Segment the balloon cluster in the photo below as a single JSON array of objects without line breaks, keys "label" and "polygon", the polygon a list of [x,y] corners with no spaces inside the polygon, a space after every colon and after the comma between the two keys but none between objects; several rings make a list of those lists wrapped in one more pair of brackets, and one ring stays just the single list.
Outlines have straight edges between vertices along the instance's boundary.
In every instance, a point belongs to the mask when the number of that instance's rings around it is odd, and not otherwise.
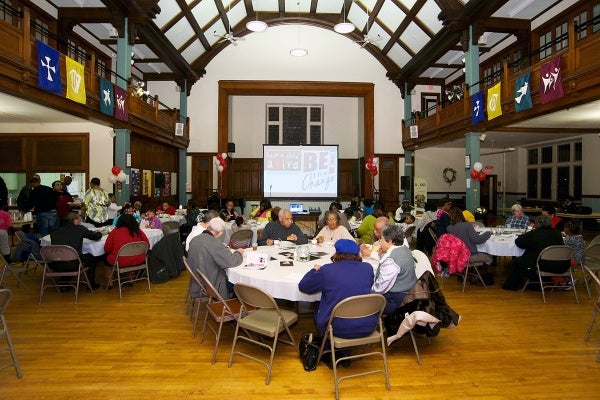
[{"label": "balloon cluster", "polygon": [[367,162],[365,165],[366,169],[370,171],[373,176],[376,176],[378,173],[378,169],[379,157],[370,156],[367,160]]},{"label": "balloon cluster", "polygon": [[470,175],[472,179],[480,181],[484,181],[487,175],[482,171],[483,167],[482,163],[480,162],[475,162],[473,165],[473,170],[471,170]]},{"label": "balloon cluster", "polygon": [[227,168],[227,163],[226,161],[227,157],[227,153],[217,153],[215,161],[215,165],[218,172],[222,172],[223,170]]},{"label": "balloon cluster", "polygon": [[127,175],[125,173],[120,167],[115,165],[111,169],[111,173],[108,177],[108,181],[112,184],[114,184],[118,182],[123,182],[127,179]]}]

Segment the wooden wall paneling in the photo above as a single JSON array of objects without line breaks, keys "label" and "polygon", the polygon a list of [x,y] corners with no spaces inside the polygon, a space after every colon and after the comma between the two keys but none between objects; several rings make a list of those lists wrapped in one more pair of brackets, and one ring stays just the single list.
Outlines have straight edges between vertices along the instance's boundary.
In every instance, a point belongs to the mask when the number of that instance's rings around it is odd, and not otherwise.
[{"label": "wooden wall paneling", "polygon": [[379,159],[378,172],[379,170],[379,184],[380,200],[383,201],[386,211],[395,211],[399,205],[399,161],[400,155],[378,155]]},{"label": "wooden wall paneling", "polygon": [[350,200],[351,198],[359,193],[358,175],[357,174],[358,169],[357,166],[358,160],[348,159],[340,159],[338,162],[338,197],[342,200]]},{"label": "wooden wall paneling", "polygon": [[50,171],[86,171],[89,160],[89,135],[85,133],[79,134],[74,134],[71,133],[62,135],[33,135],[29,137],[31,147],[32,163],[33,170]]},{"label": "wooden wall paneling", "polygon": [[15,172],[17,171],[22,172],[27,170],[26,162],[27,162],[26,150],[27,146],[26,137],[19,135],[2,135],[0,137],[0,160],[3,160],[0,164],[0,171],[9,172]]},{"label": "wooden wall paneling", "polygon": [[259,199],[263,197],[262,180],[262,159],[230,159],[228,165],[228,184],[227,197],[234,199],[238,199],[242,198],[249,199]]},{"label": "wooden wall paneling", "polygon": [[206,207],[208,195],[213,187],[213,171],[214,165],[213,158],[213,154],[205,153],[188,153],[192,158],[192,175],[190,179],[192,186],[192,198],[202,207]]}]

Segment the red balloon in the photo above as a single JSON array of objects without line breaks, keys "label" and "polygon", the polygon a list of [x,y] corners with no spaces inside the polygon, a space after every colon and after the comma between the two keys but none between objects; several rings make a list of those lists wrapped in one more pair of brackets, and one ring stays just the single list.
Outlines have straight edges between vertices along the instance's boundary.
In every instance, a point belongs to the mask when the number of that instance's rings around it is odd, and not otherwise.
[{"label": "red balloon", "polygon": [[373,176],[375,176],[379,173],[377,172],[379,171],[375,170],[373,171],[372,172]]},{"label": "red balloon", "polygon": [[115,166],[112,167],[111,171],[113,175],[117,176],[122,170],[120,167],[115,165]]},{"label": "red balloon", "polygon": [[470,177],[475,180],[478,180],[478,172],[474,170],[471,170],[470,173]]},{"label": "red balloon", "polygon": [[224,160],[223,159],[221,154],[219,153],[217,153],[216,158],[220,161]]},{"label": "red balloon", "polygon": [[226,161],[222,159],[220,161],[220,165],[224,167],[226,167]]},{"label": "red balloon", "polygon": [[368,159],[368,163],[371,164],[372,164],[373,160],[373,156],[370,156]]},{"label": "red balloon", "polygon": [[478,177],[479,181],[484,181],[486,177],[486,174],[485,173],[480,171],[478,174]]}]

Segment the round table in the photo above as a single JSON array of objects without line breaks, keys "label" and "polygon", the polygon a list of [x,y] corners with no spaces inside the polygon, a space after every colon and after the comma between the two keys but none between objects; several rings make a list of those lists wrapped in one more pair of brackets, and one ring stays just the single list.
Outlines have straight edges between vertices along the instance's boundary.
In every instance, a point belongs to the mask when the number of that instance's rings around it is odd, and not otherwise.
[{"label": "round table", "polygon": [[[525,250],[520,248],[515,244],[515,240],[518,234],[513,232],[514,233],[505,233],[501,235],[497,234],[493,234],[486,242],[477,245],[477,250],[491,255],[500,256],[521,256]],[[479,232],[493,230],[493,228],[481,228],[475,229]]]},{"label": "round table", "polygon": [[[94,256],[102,256],[105,254],[104,247],[108,234],[106,232],[106,226],[101,228],[91,228],[90,230],[102,231],[103,235],[101,239],[97,241],[94,241],[84,238],[82,246],[82,253],[86,254],[90,254]],[[142,229],[148,238],[150,245],[150,250],[163,236],[163,232],[159,229]],[[46,235],[41,240],[41,247],[52,244],[50,235]]]},{"label": "round table", "polygon": [[290,261],[289,255],[294,253],[294,248],[285,249],[275,246],[259,246],[257,252],[267,254],[271,258],[265,269],[245,267],[246,263],[247,253],[253,251],[247,248],[244,253],[244,261],[240,267],[226,269],[229,281],[233,283],[243,283],[259,287],[275,298],[296,301],[314,302],[320,300],[321,293],[306,294],[299,291],[298,284],[307,272],[316,264],[324,265],[331,262],[330,257],[336,251],[332,245],[311,245],[311,261],[305,262],[293,260],[291,266],[282,266],[281,261]]}]

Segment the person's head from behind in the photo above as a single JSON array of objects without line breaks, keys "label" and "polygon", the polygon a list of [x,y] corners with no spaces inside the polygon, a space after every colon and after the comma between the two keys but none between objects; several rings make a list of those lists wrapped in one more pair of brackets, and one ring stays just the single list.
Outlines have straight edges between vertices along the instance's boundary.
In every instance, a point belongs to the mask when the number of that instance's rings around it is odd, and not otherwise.
[{"label": "person's head from behind", "polygon": [[511,207],[511,211],[513,215],[515,218],[519,218],[523,216],[523,207],[519,204],[515,204]]},{"label": "person's head from behind", "polygon": [[225,222],[220,218],[213,218],[209,221],[208,221],[206,229],[215,237],[219,237],[223,234],[225,227]]},{"label": "person's head from behind", "polygon": [[291,212],[289,210],[285,209],[281,209],[279,213],[279,221],[282,226],[286,228],[289,228],[293,223],[293,216]]},{"label": "person's head from behind", "polygon": [[281,211],[281,207],[277,206],[276,206],[271,209],[271,221],[275,221],[274,222],[279,220],[279,212]]},{"label": "person's head from behind", "polygon": [[197,204],[195,200],[193,199],[188,199],[187,203],[186,204],[186,208],[189,210],[193,209],[197,207]]},{"label": "person's head from behind", "polygon": [[133,215],[129,213],[123,213],[119,218],[116,225],[116,228],[126,228],[129,232],[130,236],[135,236],[139,235],[139,226]]},{"label": "person's head from behind", "polygon": [[98,188],[100,185],[100,179],[96,177],[95,177],[91,179],[90,184],[91,188]]},{"label": "person's head from behind", "polygon": [[208,224],[212,219],[217,218],[219,217],[219,213],[215,210],[210,210],[205,213],[203,218],[202,221],[204,224]]},{"label": "person's head from behind", "polygon": [[388,226],[389,226],[389,222],[388,218],[384,217],[380,217],[376,219],[374,226],[374,235],[377,239],[381,238],[381,235],[384,229]]},{"label": "person's head from behind", "polygon": [[37,175],[35,175],[31,177],[29,181],[30,187],[32,187],[34,188],[40,185],[41,183],[40,177]]},{"label": "person's head from behind", "polygon": [[335,254],[331,258],[332,262],[337,262],[343,260],[353,260],[362,261],[362,257],[360,255],[360,248],[354,240],[346,239],[340,239],[334,244],[335,250]]},{"label": "person's head from behind", "polygon": [[465,222],[464,214],[463,213],[461,209],[457,207],[452,207],[448,212],[450,219],[451,224],[454,225],[460,222]]},{"label": "person's head from behind", "polygon": [[64,221],[69,224],[75,225],[79,225],[81,221],[80,215],[73,211],[69,212],[64,216]]},{"label": "person's head from behind", "polygon": [[545,205],[542,207],[542,211],[541,213],[542,215],[546,215],[551,217],[555,215],[556,211],[555,207],[554,207],[550,205]]},{"label": "person's head from behind", "polygon": [[551,222],[550,218],[546,215],[540,215],[535,218],[534,223],[534,227],[537,228],[550,228],[551,226]]},{"label": "person's head from behind", "polygon": [[452,205],[452,200],[448,197],[446,197],[441,200],[441,209],[447,212],[451,209]]},{"label": "person's head from behind", "polygon": [[375,204],[374,209],[372,215],[377,218],[381,217],[385,215],[385,213],[384,209],[382,205],[378,203],[379,204]]},{"label": "person's head from behind", "polygon": [[404,242],[404,233],[401,227],[397,225],[389,225],[382,231],[381,238],[381,249],[386,252],[392,245],[397,246],[401,246]]},{"label": "person's head from behind", "polygon": [[437,209],[436,205],[432,202],[430,201],[425,203],[424,208],[425,211],[431,211],[435,212]]},{"label": "person's head from behind", "polygon": [[329,209],[331,211],[336,211],[338,212],[342,210],[342,206],[339,202],[335,201],[330,204]]},{"label": "person's head from behind", "polygon": [[375,203],[373,199],[369,198],[368,198],[363,201],[363,205],[366,207],[370,207],[374,205]]},{"label": "person's head from behind", "polygon": [[576,220],[571,220],[564,224],[564,233],[570,236],[579,235],[580,231],[579,222]]}]

